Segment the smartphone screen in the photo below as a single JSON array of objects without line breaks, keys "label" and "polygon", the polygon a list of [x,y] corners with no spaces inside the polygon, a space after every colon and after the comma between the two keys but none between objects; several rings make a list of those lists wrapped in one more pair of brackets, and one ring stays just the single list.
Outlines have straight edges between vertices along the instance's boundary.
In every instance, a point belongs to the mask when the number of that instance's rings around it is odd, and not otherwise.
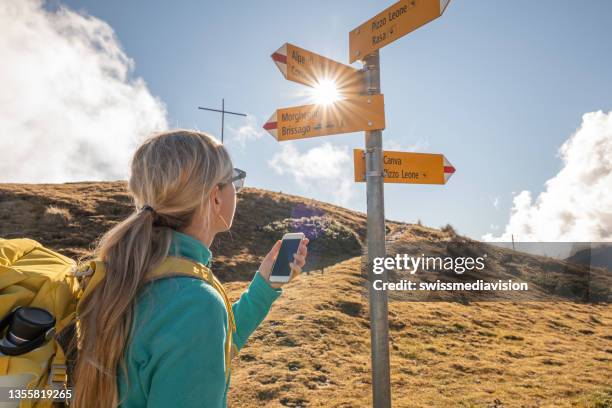
[{"label": "smartphone screen", "polygon": [[272,272],[272,276],[289,276],[291,272],[290,268],[289,263],[294,261],[293,256],[298,250],[301,241],[300,237],[295,239],[283,239],[280,250],[277,258],[274,264]]}]

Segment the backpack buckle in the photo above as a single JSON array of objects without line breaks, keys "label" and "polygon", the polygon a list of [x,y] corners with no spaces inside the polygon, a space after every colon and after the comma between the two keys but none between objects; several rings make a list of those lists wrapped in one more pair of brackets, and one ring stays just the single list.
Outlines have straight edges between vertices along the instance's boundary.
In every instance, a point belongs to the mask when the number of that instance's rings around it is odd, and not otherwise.
[{"label": "backpack buckle", "polygon": [[[51,364],[51,367],[47,383],[50,388],[56,390],[62,391],[68,390],[68,381],[67,368],[68,368],[66,364]],[[65,406],[70,406],[70,402],[72,391],[67,391],[64,395],[64,397],[56,397],[61,399],[61,403],[65,404]]]},{"label": "backpack buckle", "polygon": [[73,275],[78,277],[85,276],[89,276],[93,274],[94,272],[90,265],[87,268],[79,269],[77,266],[73,267]]},{"label": "backpack buckle", "polygon": [[60,384],[64,387],[66,386],[68,381],[67,368],[68,368],[66,364],[51,364],[51,367],[48,379],[47,384],[54,387],[56,383]]}]

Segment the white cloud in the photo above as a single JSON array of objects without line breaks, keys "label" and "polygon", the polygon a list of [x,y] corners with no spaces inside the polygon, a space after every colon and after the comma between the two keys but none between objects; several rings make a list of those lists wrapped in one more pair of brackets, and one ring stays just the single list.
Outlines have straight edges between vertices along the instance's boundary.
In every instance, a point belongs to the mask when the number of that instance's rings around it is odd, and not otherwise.
[{"label": "white cloud", "polygon": [[241,147],[245,147],[246,143],[252,141],[260,139],[266,132],[257,124],[256,116],[248,114],[246,118],[246,123],[241,126],[236,128],[229,126],[228,129],[232,140],[237,142]]},{"label": "white cloud", "polygon": [[546,182],[546,189],[534,200],[530,191],[523,191],[514,196],[510,219],[503,234],[496,237],[491,234],[483,236],[484,240],[510,241],[512,233],[517,241],[569,242],[574,241],[612,241],[612,112],[606,113],[599,111],[583,115],[581,127],[560,147],[559,153],[564,165],[557,175]]},{"label": "white cloud", "polygon": [[136,145],[152,131],[166,129],[166,109],[161,101],[151,95],[144,81],[131,75],[135,63],[123,52],[111,26],[94,17],[77,13],[65,7],[52,11],[46,10],[40,0],[5,0],[0,2],[0,106],[0,141],[6,149],[0,162],[0,182],[58,182],[80,180],[118,179],[127,177],[129,160]]},{"label": "white cloud", "polygon": [[328,142],[302,153],[298,151],[294,145],[286,141],[282,146],[282,150],[274,156],[268,163],[278,174],[288,174],[294,177],[297,184],[309,194],[315,195],[320,199],[346,206],[354,193],[354,182],[352,156],[347,146],[337,147]]}]

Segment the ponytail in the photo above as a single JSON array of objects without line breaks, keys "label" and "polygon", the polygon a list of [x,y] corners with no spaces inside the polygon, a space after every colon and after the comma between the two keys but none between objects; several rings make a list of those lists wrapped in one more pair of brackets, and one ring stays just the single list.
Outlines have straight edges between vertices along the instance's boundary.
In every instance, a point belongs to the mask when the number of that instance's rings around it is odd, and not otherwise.
[{"label": "ponytail", "polygon": [[133,302],[139,289],[139,285],[147,271],[163,259],[167,253],[170,245],[171,231],[167,228],[152,228],[154,214],[148,210],[133,214],[110,230],[101,239],[94,258],[105,260],[106,279],[97,286],[90,296],[82,301],[78,318],[79,330],[78,337],[83,340],[96,339],[92,341],[80,341],[78,347],[78,357],[74,375],[75,380],[75,407],[92,407],[92,401],[97,401],[96,405],[102,407],[115,407],[119,405],[116,381],[116,369],[119,363],[127,379],[127,369],[121,355],[127,344],[133,317]]}]

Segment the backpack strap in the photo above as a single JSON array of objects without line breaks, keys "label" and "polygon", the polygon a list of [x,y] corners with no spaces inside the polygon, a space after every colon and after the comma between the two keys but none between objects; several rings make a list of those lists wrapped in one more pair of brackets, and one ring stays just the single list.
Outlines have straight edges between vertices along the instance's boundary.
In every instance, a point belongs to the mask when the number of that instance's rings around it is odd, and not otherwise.
[{"label": "backpack strap", "polygon": [[201,263],[193,261],[187,258],[176,256],[169,256],[156,267],[147,274],[145,281],[147,283],[163,278],[177,276],[183,276],[192,277],[206,281],[217,290],[223,299],[228,312],[230,326],[235,332],[235,321],[232,308],[232,305],[222,284],[208,267]]},{"label": "backpack strap", "polygon": [[162,278],[176,276],[184,276],[197,278],[211,283],[213,278],[212,272],[206,266],[202,264],[183,257],[173,256],[168,256],[157,266],[147,273],[144,282],[148,283]]},{"label": "backpack strap", "polygon": [[54,389],[66,389],[69,385],[69,368],[67,364],[67,360],[64,351],[59,342],[56,342],[56,352],[51,361],[50,368],[47,380],[47,385]]},{"label": "backpack strap", "polygon": [[168,277],[179,276],[184,276],[191,277],[203,280],[210,284],[219,294],[223,299],[228,315],[228,326],[225,349],[226,381],[229,376],[231,359],[236,352],[236,347],[232,340],[232,336],[236,329],[235,320],[231,303],[223,285],[214,275],[210,268],[201,263],[179,256],[168,256],[156,267],[151,270],[147,275],[144,282],[149,283],[156,280]]},{"label": "backpack strap", "polygon": [[106,276],[105,266],[103,261],[99,261],[91,260],[88,264],[84,265],[85,267],[78,268],[74,270],[75,276],[90,276],[89,280],[86,285],[83,292],[79,297],[76,310],[76,315],[79,315],[80,311],[81,301],[90,295],[96,286],[102,282]]}]

